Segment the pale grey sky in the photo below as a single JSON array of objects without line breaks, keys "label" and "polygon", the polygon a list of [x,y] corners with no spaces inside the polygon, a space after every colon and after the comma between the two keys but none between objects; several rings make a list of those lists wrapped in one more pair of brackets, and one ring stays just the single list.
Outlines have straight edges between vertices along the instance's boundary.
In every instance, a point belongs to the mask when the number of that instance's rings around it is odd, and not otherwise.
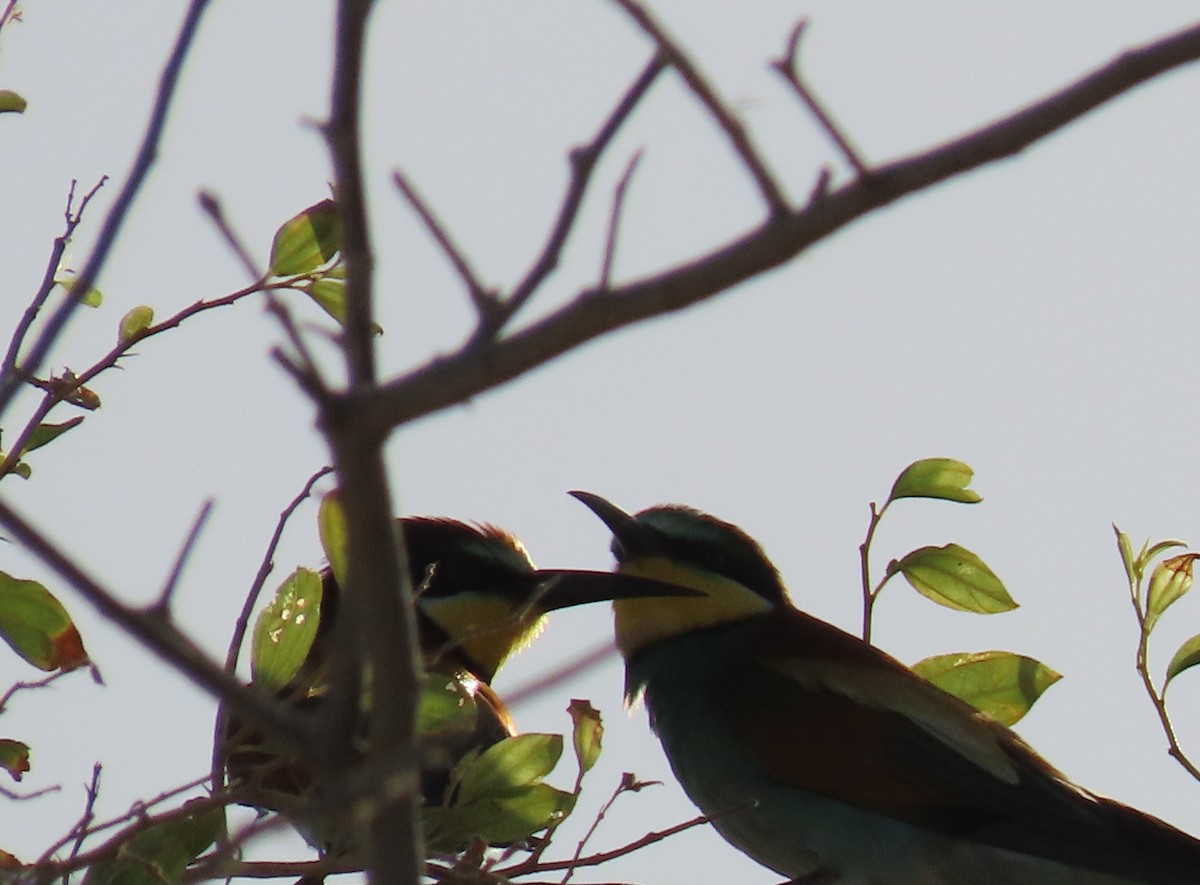
[{"label": "pale grey sky", "polygon": [[[1199,540],[1193,395],[1200,174],[1200,69],[1187,68],[1140,89],[1015,158],[904,201],[850,228],[779,271],[688,312],[601,340],[511,386],[396,433],[388,452],[400,511],[492,521],[520,534],[542,566],[607,566],[606,531],[565,490],[587,488],[631,510],[674,500],[739,523],[767,547],[801,607],[852,631],[858,626],[857,554],[871,501],[885,497],[895,473],[917,457],[946,455],[970,462],[985,503],[974,508],[915,501],[898,506],[878,534],[876,568],[917,545],[957,540],[984,556],[1022,607],[988,618],[944,611],[896,584],[877,607],[876,642],[906,662],[949,650],[1009,649],[1036,656],[1065,674],[1018,730],[1077,781],[1200,834],[1199,788],[1170,759],[1132,668],[1136,632],[1109,523],[1133,535]],[[589,138],[651,50],[615,7],[605,3],[385,3],[375,15],[367,107],[368,149],[379,272],[380,361],[391,374],[458,343],[471,313],[450,269],[389,185],[391,169],[404,167],[489,282],[508,286],[523,273],[549,227],[566,174],[565,150]],[[4,492],[131,602],[153,599],[202,500],[213,496],[217,508],[183,580],[177,607],[183,623],[218,656],[280,509],[326,457],[307,402],[266,356],[280,334],[257,304],[243,303],[144,344],[138,358],[96,384],[105,406],[60,443],[31,457],[35,479]],[[768,66],[798,16],[810,17],[803,69],[870,162],[912,154],[1024,105],[1135,44],[1189,23],[1195,4],[1039,3],[698,3],[672,0],[654,8],[735,106],[795,200],[803,199],[822,164],[848,172]],[[199,188],[216,191],[235,226],[263,259],[277,224],[327,193],[328,157],[309,125],[326,107],[332,4],[298,0],[223,1],[207,17],[156,167],[101,283],[107,304],[78,316],[52,361],[80,370],[111,346],[119,317],[133,304],[150,303],[160,316],[244,285],[242,272],[194,204]],[[5,172],[2,327],[10,330],[39,281],[71,179],[125,174],[183,3],[28,3],[0,47],[0,84],[30,99],[25,116],[0,118]],[[29,804],[0,803],[0,843],[28,860],[78,816],[93,760],[106,764],[100,814],[112,814],[207,769],[212,705],[64,592],[109,686],[97,689],[82,675],[13,702],[0,730],[34,745],[30,789],[61,782],[64,791]],[[672,75],[661,79],[608,154],[566,259],[529,315],[536,315],[596,279],[613,185],[633,150],[646,150],[626,204],[615,277],[632,278],[704,252],[758,220],[758,196],[721,137]],[[692,816],[640,712],[623,713],[618,661],[516,711],[525,730],[565,730],[568,697],[589,697],[606,713],[608,743],[564,852],[625,769],[668,784],[621,801],[592,844],[602,849]],[[580,881],[777,881],[703,829],[667,841]],[[543,640],[499,677],[504,692],[608,635],[608,616],[597,610],[558,615]],[[1198,602],[1187,598],[1163,620],[1152,660],[1157,675],[1178,642],[1200,630]],[[1200,679],[1185,677],[1171,691],[1183,744],[1200,754]],[[298,515],[277,559],[281,571],[320,560],[311,507]],[[80,265],[117,186],[99,198],[72,251]],[[55,581],[12,547],[0,551],[0,570]],[[0,683],[33,674],[3,655]]]}]

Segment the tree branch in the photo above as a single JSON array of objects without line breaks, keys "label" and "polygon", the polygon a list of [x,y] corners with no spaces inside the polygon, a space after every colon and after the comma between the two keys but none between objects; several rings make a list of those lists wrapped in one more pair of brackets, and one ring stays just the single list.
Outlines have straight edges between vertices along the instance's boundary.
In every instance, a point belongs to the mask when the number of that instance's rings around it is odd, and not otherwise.
[{"label": "tree branch", "polygon": [[655,42],[660,51],[678,72],[689,88],[703,104],[726,135],[753,178],[767,205],[771,216],[784,215],[789,209],[786,197],[754,147],[743,126],[721,100],[701,72],[644,7],[634,0],[614,0]]},{"label": "tree branch", "polygon": [[450,356],[437,359],[384,385],[371,403],[372,421],[381,429],[393,427],[470,399],[603,334],[630,324],[691,306],[785,263],[809,247],[872,212],[947,179],[1013,155],[1140,84],[1200,58],[1200,24],[1125,53],[1067,87],[1003,119],[917,155],[876,168],[870,175],[830,192],[804,208],[770,219],[746,234],[687,263],[615,289],[582,291],[573,301],[538,322],[485,348],[464,348]]},{"label": "tree branch", "polygon": [[7,372],[0,376],[0,415],[4,412],[24,379],[37,373],[50,350],[83,297],[94,285],[134,201],[157,156],[157,150],[184,61],[193,41],[208,0],[192,0],[173,49],[161,76],[158,90],[144,137],[127,179],[102,226],[92,253],[77,278],[70,294],[48,320],[18,371]]}]

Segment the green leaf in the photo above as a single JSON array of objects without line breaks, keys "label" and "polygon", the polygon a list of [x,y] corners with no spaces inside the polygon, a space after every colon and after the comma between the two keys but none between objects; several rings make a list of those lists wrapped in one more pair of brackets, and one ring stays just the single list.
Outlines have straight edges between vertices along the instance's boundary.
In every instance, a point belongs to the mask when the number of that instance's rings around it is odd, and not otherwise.
[{"label": "green leaf", "polygon": [[945,691],[956,696],[1009,727],[1021,719],[1049,686],[1060,680],[1062,675],[1033,658],[1004,651],[942,654],[925,659],[912,666],[913,671]]},{"label": "green leaf", "polygon": [[327,199],[309,207],[283,224],[275,234],[270,256],[270,274],[274,276],[289,276],[311,272],[330,261],[340,251],[342,235],[340,215],[335,201]]},{"label": "green leaf", "polygon": [[[63,269],[55,276],[54,282],[61,286],[69,293],[73,293],[76,287],[76,280],[74,271]],[[103,303],[103,295],[99,289],[92,287],[80,299],[80,304],[87,307],[97,308]]]},{"label": "green leaf", "polygon": [[43,585],[35,581],[15,578],[0,571],[0,635],[18,654],[35,667],[47,671],[59,669],[70,670],[89,664],[89,660],[78,632],[65,608]]},{"label": "green leaf", "polygon": [[30,748],[22,742],[10,739],[0,739],[0,768],[4,769],[16,781],[21,781],[24,773],[30,770],[29,756]]},{"label": "green leaf", "polygon": [[1147,635],[1151,632],[1162,614],[1166,609],[1190,590],[1193,582],[1193,563],[1200,555],[1195,553],[1185,553],[1161,561],[1152,572],[1147,591],[1146,602],[1146,613],[1143,628]]},{"label": "green leaf", "polygon": [[161,885],[178,882],[187,866],[215,842],[223,823],[223,809],[215,808],[184,817],[159,823],[139,832],[123,844],[114,858],[99,861],[90,868],[83,880],[84,885]]},{"label": "green leaf", "polygon": [[478,712],[475,698],[461,680],[438,673],[427,673],[418,704],[417,731],[424,739],[451,742],[451,735],[468,735],[474,733],[478,724]]},{"label": "green leaf", "polygon": [[285,686],[297,674],[307,657],[319,625],[322,588],[320,575],[310,569],[299,568],[280,585],[273,600],[260,614],[256,622],[252,640],[252,682],[271,693]]},{"label": "green leaf", "polygon": [[547,734],[525,734],[505,739],[489,747],[481,754],[468,762],[463,771],[455,773],[455,779],[459,782],[458,801],[465,804],[484,798],[512,796],[539,782],[554,769],[563,752],[563,739],[561,735]]},{"label": "green leaf", "polygon": [[346,318],[345,295],[345,283],[343,279],[331,279],[327,277],[323,277],[300,288],[331,317],[344,327]]},{"label": "green leaf", "polygon": [[1131,542],[1128,535],[1120,530],[1114,523],[1112,527],[1116,535],[1119,551],[1130,585],[1135,585],[1140,576],[1135,569],[1135,561]]},{"label": "green leaf", "polygon": [[1196,634],[1183,643],[1174,654],[1167,668],[1164,686],[1181,673],[1195,666],[1200,663],[1200,634]]},{"label": "green leaf", "polygon": [[574,796],[545,784],[535,784],[509,796],[484,799],[469,803],[460,803],[445,807],[426,807],[422,809],[426,848],[442,852],[456,852],[466,849],[476,837],[488,844],[509,844],[519,842],[561,820],[574,808]]},{"label": "green leaf", "polygon": [[347,560],[347,526],[338,490],[334,489],[323,497],[318,510],[318,526],[320,541],[325,556],[336,579],[342,587],[346,586]]},{"label": "green leaf", "polygon": [[38,425],[31,435],[23,450],[23,455],[46,445],[55,439],[83,422],[85,416],[77,416],[59,424],[44,423]]},{"label": "green leaf", "polygon": [[127,344],[141,337],[153,322],[154,314],[153,308],[146,305],[137,305],[126,313],[119,324],[118,337],[118,343]]},{"label": "green leaf", "polygon": [[573,744],[581,775],[593,768],[601,755],[604,728],[599,711],[588,700],[572,699],[567,710],[573,721]]},{"label": "green leaf", "polygon": [[4,89],[0,91],[0,113],[23,113],[27,107],[27,102],[21,95],[11,90]]},{"label": "green leaf", "polygon": [[887,566],[889,575],[899,571],[918,592],[937,603],[953,609],[985,614],[997,613],[1015,609],[1018,605],[1010,596],[1000,580],[977,555],[954,543],[939,547],[926,546],[913,551],[899,561],[894,561]]},{"label": "green leaf", "polygon": [[904,498],[930,498],[965,503],[978,503],[983,499],[974,491],[967,488],[973,476],[973,471],[966,463],[946,458],[932,458],[917,461],[907,467],[895,481],[888,499],[889,502]]}]

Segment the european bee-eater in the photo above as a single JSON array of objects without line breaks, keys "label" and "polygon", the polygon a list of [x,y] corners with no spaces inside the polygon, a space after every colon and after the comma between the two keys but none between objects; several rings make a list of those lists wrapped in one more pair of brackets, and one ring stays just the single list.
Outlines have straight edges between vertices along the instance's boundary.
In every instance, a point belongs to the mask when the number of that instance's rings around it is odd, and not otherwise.
[{"label": "european bee-eater", "polygon": [[625,658],[627,698],[643,697],[670,764],[686,792],[727,840],[756,861],[799,882],[869,885],[996,885],[1006,883],[1195,885],[1200,882],[1200,842],[1154,817],[1079,787],[1050,765],[1015,733],[924,680],[888,654],[791,606],[779,573],[756,542],[738,527],[684,506],[658,506],[631,516],[597,495],[573,491],[612,531],[618,574],[675,582],[703,594],[693,598],[618,600],[614,606],[617,644]]},{"label": "european bee-eater", "polygon": [[[549,611],[577,605],[620,598],[686,592],[675,585],[643,580],[634,582],[604,571],[537,569],[519,538],[490,525],[477,526],[451,519],[410,517],[396,520],[406,546],[411,581],[416,591],[417,633],[425,670],[445,676],[458,692],[475,700],[478,716],[474,730],[462,732],[422,748],[422,792],[426,805],[442,805],[453,765],[468,751],[485,748],[517,732],[505,704],[489,684],[506,659],[537,636]],[[286,797],[306,796],[314,786],[313,773],[294,759],[278,755],[262,745],[262,737],[231,721],[226,730],[226,770],[231,780],[259,788],[262,806],[272,808],[271,793]],[[323,697],[331,636],[342,592],[330,568],[322,572],[321,618],[313,645],[300,671],[278,696],[301,709],[315,714]]]}]

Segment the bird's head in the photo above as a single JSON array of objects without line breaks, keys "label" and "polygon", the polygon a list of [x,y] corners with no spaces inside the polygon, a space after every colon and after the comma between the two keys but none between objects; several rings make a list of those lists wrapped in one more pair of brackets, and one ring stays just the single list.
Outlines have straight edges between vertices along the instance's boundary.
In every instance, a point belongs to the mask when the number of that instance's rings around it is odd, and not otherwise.
[{"label": "bird's head", "polygon": [[421,613],[436,628],[423,644],[426,666],[434,670],[440,665],[463,666],[484,682],[490,682],[506,658],[532,641],[543,628],[547,612],[593,602],[690,592],[671,583],[629,578],[605,572],[536,569],[524,545],[515,536],[491,525],[473,525],[449,519],[408,518],[400,520]]},{"label": "bird's head", "polygon": [[658,506],[630,515],[603,498],[587,492],[573,491],[572,495],[590,508],[613,533],[612,549],[619,574],[675,584],[696,592],[695,596],[616,600],[615,609],[617,645],[626,657],[657,641],[762,613],[788,604],[786,591],[779,574],[758,543],[738,527],[697,510],[677,505]]}]

